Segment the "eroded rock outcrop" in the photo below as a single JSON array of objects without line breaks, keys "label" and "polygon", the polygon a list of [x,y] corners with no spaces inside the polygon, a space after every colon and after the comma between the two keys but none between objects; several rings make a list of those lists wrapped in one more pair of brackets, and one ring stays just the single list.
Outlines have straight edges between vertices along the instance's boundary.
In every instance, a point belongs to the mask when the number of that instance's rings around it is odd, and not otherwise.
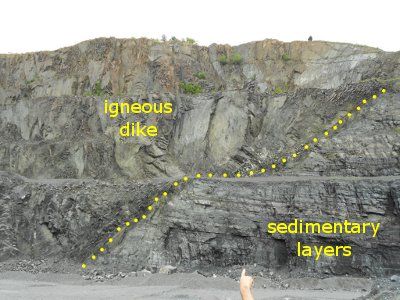
[{"label": "eroded rock outcrop", "polygon": [[[156,269],[168,264],[177,265],[181,269],[206,268],[210,266],[226,267],[252,263],[268,268],[300,269],[318,273],[383,275],[395,273],[400,267],[400,212],[397,206],[400,189],[400,176],[368,177],[319,177],[277,176],[266,178],[211,180],[196,181],[175,191],[171,191],[171,196],[154,205],[154,213],[146,212],[146,208],[158,191],[169,186],[166,182],[152,183],[108,184],[91,180],[56,180],[52,182],[32,181],[1,172],[0,196],[2,211],[0,219],[3,239],[1,246],[2,260],[17,256],[38,258],[52,256],[73,258],[81,261],[105,244],[108,251],[97,259],[95,266],[125,270],[137,270],[145,267]],[[356,222],[381,222],[378,237],[374,238],[369,234],[352,235],[340,234],[328,236],[323,234],[309,235],[271,235],[266,233],[266,223],[271,222],[290,222],[295,218],[316,222],[339,222],[346,219]],[[297,241],[311,245],[352,245],[352,257],[321,257],[317,262],[314,258],[297,257],[296,246]],[[149,217],[137,225],[133,224],[132,217],[147,213]],[[117,233],[114,229],[124,221],[131,221],[132,225]],[[113,243],[108,245],[106,239],[113,236]]]},{"label": "eroded rock outcrop", "polygon": [[[286,177],[259,178],[255,180],[231,180],[198,182],[159,209],[148,224],[142,224],[135,230],[129,232],[123,245],[114,250],[112,258],[118,263],[137,266],[170,264],[196,268],[212,265],[221,266],[239,265],[256,263],[267,268],[286,267],[290,269],[300,268],[305,270],[338,274],[389,274],[397,271],[400,267],[400,233],[399,210],[393,208],[400,185],[399,177],[364,178],[338,178],[332,177],[308,178]],[[354,235],[338,234],[333,236],[300,234],[296,235],[266,234],[266,223],[275,221],[291,222],[294,218],[322,222],[334,222],[350,219],[355,222],[381,222],[381,228],[378,238],[373,238],[368,234]],[[352,245],[352,257],[323,257],[318,260],[297,256],[296,241],[313,245]],[[149,237],[143,241],[143,236]]]},{"label": "eroded rock outcrop", "polygon": [[[144,39],[97,39],[55,51],[0,56],[0,171],[0,225],[2,236],[0,260],[16,257],[66,256],[81,261],[98,248],[108,236],[115,233],[115,227],[143,210],[152,196],[168,186],[167,181],[196,171],[216,173],[259,169],[292,153],[315,136],[319,136],[366,96],[369,102],[335,133],[324,139],[311,151],[275,171],[271,179],[211,180],[198,181],[180,194],[176,193],[147,220],[131,231],[124,229],[116,237],[111,250],[113,254],[100,259],[99,265],[117,264],[121,268],[136,269],[148,266],[177,265],[181,268],[188,268],[256,263],[262,266],[321,271],[339,274],[388,274],[400,269],[399,169],[400,141],[400,54],[362,46],[322,42],[301,42],[285,43],[269,40],[232,47],[225,45],[202,47],[181,42],[160,42]],[[382,230],[376,240],[361,236],[335,236],[329,243],[349,243],[355,248],[352,258],[321,259],[317,261],[295,257],[295,238],[288,236],[267,236],[265,228],[266,219],[287,220],[295,217],[317,221],[352,219],[357,220],[375,220],[382,223]],[[175,112],[168,116],[124,116],[112,120],[102,113],[104,98],[129,101],[172,101]],[[151,139],[122,139],[117,134],[119,123],[137,120],[160,127],[159,136]],[[185,94],[179,86],[182,81],[198,84],[203,90],[197,95]],[[220,63],[220,55],[232,56],[240,53],[241,63]],[[299,239],[309,243],[325,243],[325,236],[303,237]],[[379,92],[383,86],[388,92],[372,102],[371,95]],[[204,72],[205,78],[196,77],[196,72]]]},{"label": "eroded rock outcrop", "polygon": [[[0,142],[0,167],[32,178],[137,178],[179,175],[199,169],[234,170],[244,166],[255,167],[278,153],[294,147],[321,132],[333,120],[351,108],[364,97],[372,95],[383,85],[392,93],[398,92],[400,53],[386,53],[377,49],[352,45],[321,42],[303,42],[283,43],[272,40],[251,43],[233,47],[217,45],[202,47],[180,42],[161,43],[144,39],[134,40],[99,39],[51,52],[43,52],[20,55],[1,55],[0,60],[0,130],[2,138]],[[374,130],[390,135],[380,149],[367,155],[375,166],[382,157],[389,159],[390,163],[383,162],[385,172],[392,174],[398,171],[398,144],[393,136],[398,134],[398,95],[381,109],[376,123],[369,114],[365,114],[364,133]],[[121,97],[130,101],[169,101],[173,103],[175,113],[159,117],[122,116],[117,120],[110,120],[103,112],[103,102],[105,98],[117,99]],[[129,120],[139,120],[147,124],[158,124],[160,135],[153,139],[121,139],[117,132],[118,125]],[[202,86],[204,91],[198,95],[183,94],[179,87],[180,81],[193,82]],[[241,64],[220,64],[219,55],[240,53],[243,60]],[[363,142],[354,141],[355,155],[366,157]],[[357,168],[354,158],[344,157],[350,169]],[[197,79],[195,73],[204,71],[205,79]],[[360,168],[352,173],[372,173]],[[333,155],[328,154],[320,160],[330,160]],[[104,96],[88,97],[92,93],[100,93]],[[389,114],[392,119],[384,119],[383,114]]]}]

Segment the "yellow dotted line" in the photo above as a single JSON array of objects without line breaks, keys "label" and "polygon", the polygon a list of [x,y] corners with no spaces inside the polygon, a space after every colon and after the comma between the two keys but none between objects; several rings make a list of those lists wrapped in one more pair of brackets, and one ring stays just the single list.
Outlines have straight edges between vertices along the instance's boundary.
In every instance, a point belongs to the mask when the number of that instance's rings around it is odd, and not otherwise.
[{"label": "yellow dotted line", "polygon": [[[113,237],[109,237],[106,243],[98,249],[98,254],[94,253],[90,255],[90,260],[94,261],[97,260],[98,255],[101,254],[105,253],[107,249],[106,245],[111,246],[109,245],[113,243],[114,239]],[[141,220],[146,220],[149,214],[145,213],[144,212],[141,216],[137,216],[132,218],[131,219],[124,222],[124,225],[127,228],[131,226],[131,222],[136,223],[137,223]],[[150,214],[154,209],[154,205],[159,203],[161,197],[157,196],[156,195],[153,199],[153,204],[148,205],[146,209]],[[123,226],[117,226],[115,229],[117,233],[122,231],[123,227]],[[162,192],[162,198],[167,198],[168,195],[168,191],[166,191]],[[174,180],[173,184],[174,188],[179,186],[179,182]],[[185,175],[182,179],[183,182],[188,182],[189,178]],[[84,269],[88,268],[87,267],[87,263],[83,262],[81,266]]]},{"label": "yellow dotted line", "polygon": [[[362,110],[362,106],[367,104],[369,101],[365,98],[353,109],[348,111],[345,116],[338,119],[330,129],[324,129],[322,138],[328,139],[332,132],[337,131],[344,123],[346,119],[351,119],[353,116],[353,111],[358,112]],[[294,151],[286,156],[280,158],[280,160],[276,159],[276,162],[272,162],[269,166],[271,170],[275,170],[280,162],[280,165],[285,166],[290,156],[294,160],[298,158],[300,154],[300,150],[297,151]],[[267,172],[268,167],[266,166],[258,170],[250,170],[243,173],[239,171],[233,173],[235,178],[240,178],[244,175],[253,176],[257,174],[263,174]],[[309,142],[302,144],[301,149],[306,152],[311,150],[312,145],[316,146],[320,142],[320,138],[316,136]],[[140,216],[133,217],[130,221],[125,221],[124,226],[127,228],[131,226],[131,221],[136,224],[141,220],[147,219],[147,214],[145,213]],[[105,244],[98,249],[98,254],[94,253],[89,257],[93,261],[97,260],[97,255],[105,253],[107,249]],[[152,199],[154,204],[158,204],[160,200],[160,196],[156,196]],[[194,175],[194,179],[201,179],[203,174],[199,172]],[[189,177],[185,175],[182,179],[183,184],[189,182]],[[179,181],[173,181],[172,187],[178,188],[180,184]],[[151,213],[154,209],[153,204],[147,206],[147,211]],[[206,174],[206,178],[213,178],[216,174],[210,172]],[[229,178],[229,173],[224,171],[221,176],[224,178]],[[371,101],[376,101],[379,97],[375,94],[371,96]],[[109,245],[113,243],[113,237],[109,237],[106,243]],[[168,191],[162,192],[162,197],[166,198],[168,195]],[[117,232],[122,231],[123,227],[119,225],[116,229]],[[381,94],[386,94],[386,88],[381,88]],[[87,264],[85,262],[81,265],[83,269],[87,269]]]}]

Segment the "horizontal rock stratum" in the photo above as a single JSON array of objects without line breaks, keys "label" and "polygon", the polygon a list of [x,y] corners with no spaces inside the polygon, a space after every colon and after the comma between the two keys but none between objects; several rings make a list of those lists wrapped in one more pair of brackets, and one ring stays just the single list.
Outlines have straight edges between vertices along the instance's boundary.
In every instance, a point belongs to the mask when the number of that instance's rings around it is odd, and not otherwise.
[{"label": "horizontal rock stratum", "polygon": [[[158,267],[170,264],[188,268],[256,263],[265,267],[309,269],[340,274],[381,274],[392,273],[400,269],[399,164],[400,144],[400,52],[391,53],[364,46],[314,41],[284,43],[273,39],[235,46],[223,45],[200,46],[178,41],[159,42],[154,40],[101,38],[51,52],[0,55],[0,230],[6,238],[0,246],[0,258],[65,256],[81,261],[97,248],[124,218],[145,208],[148,200],[171,180],[199,171],[205,174],[259,169],[291,153],[329,128],[362,100],[385,88],[387,93],[374,102],[370,102],[335,134],[314,147],[312,152],[274,173],[274,179],[200,180],[180,194],[175,194],[135,230],[124,232],[116,242],[112,256],[99,259],[106,265],[117,264],[122,268]],[[362,236],[334,238],[331,243],[351,243],[356,250],[351,258],[315,261],[296,257],[294,237],[272,237],[266,235],[265,220],[276,216],[288,219],[296,217],[316,221],[331,219],[380,220],[383,228],[377,239],[370,240]],[[119,116],[112,120],[102,112],[105,98],[111,101],[172,102],[173,110],[171,115]],[[118,122],[135,122],[158,125],[159,133],[155,138],[121,138],[118,134]],[[198,88],[195,93],[187,93],[182,83],[189,83]],[[326,237],[301,238],[310,242],[322,242]]]}]

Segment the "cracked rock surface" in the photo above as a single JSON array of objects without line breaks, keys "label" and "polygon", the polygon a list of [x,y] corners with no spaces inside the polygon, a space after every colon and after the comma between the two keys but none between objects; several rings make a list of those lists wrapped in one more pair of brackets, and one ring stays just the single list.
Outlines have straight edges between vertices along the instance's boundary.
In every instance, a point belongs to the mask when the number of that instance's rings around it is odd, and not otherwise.
[{"label": "cracked rock surface", "polygon": [[[111,234],[115,242],[96,262],[96,268],[107,270],[114,268],[126,273],[147,268],[155,271],[169,265],[181,271],[198,269],[210,275],[210,268],[227,270],[247,263],[267,270],[345,275],[386,276],[400,273],[400,163],[400,52],[391,53],[368,47],[340,43],[259,41],[233,47],[226,45],[197,46],[182,42],[161,42],[145,39],[93,39],[55,51],[0,56],[0,260],[20,259],[67,258],[79,264],[102,245]],[[271,236],[266,233],[266,221],[290,221],[293,217],[317,222],[344,220],[382,222],[377,239],[362,235],[326,237],[322,235],[306,236]],[[197,171],[217,173],[259,169],[265,166],[269,169],[267,178],[203,179],[171,191],[171,197],[161,203],[149,217],[134,228],[115,233],[115,228],[131,217],[142,213],[151,199],[163,189],[169,189],[170,182]],[[105,98],[115,101],[173,102],[173,114],[157,116],[129,115],[111,119],[102,112]],[[321,137],[324,130],[329,129],[366,96],[369,102],[335,133],[331,133],[309,152],[271,173],[270,164],[297,151],[315,136]],[[297,240],[313,244],[350,244],[353,248],[353,257],[322,258],[317,261],[296,256]],[[118,135],[118,126],[129,121],[158,125],[160,135],[151,139],[121,139]],[[202,92],[196,95],[186,94],[178,87],[181,81],[195,83],[202,87]],[[223,54],[229,57],[238,52],[244,61],[240,64],[220,64],[218,57]],[[388,91],[373,102],[370,97],[383,87]],[[198,79],[195,73],[205,72],[205,79]]]}]

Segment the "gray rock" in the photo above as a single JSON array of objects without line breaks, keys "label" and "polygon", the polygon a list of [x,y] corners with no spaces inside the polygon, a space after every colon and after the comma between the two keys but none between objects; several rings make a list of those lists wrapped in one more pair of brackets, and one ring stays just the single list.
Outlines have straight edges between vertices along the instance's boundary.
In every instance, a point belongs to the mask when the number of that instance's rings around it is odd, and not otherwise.
[{"label": "gray rock", "polygon": [[172,274],[177,272],[177,267],[176,267],[169,265],[165,265],[167,266],[162,266],[159,271],[160,274]]},{"label": "gray rock", "polygon": [[137,272],[137,276],[139,277],[143,277],[150,276],[152,273],[149,271],[145,269],[142,270]]},{"label": "gray rock", "polygon": [[[221,171],[228,167],[232,171],[245,165],[250,168],[270,159],[286,145],[294,146],[305,141],[340,116],[357,101],[374,93],[383,85],[395,92],[400,88],[394,79],[399,77],[399,53],[386,53],[377,49],[348,44],[321,42],[288,44],[268,40],[241,45],[241,51],[247,55],[240,72],[226,73],[217,61],[218,51],[215,44],[205,51],[200,47],[186,47],[184,52],[172,55],[170,50],[150,41],[145,44],[112,38],[87,41],[74,46],[50,52],[15,55],[1,55],[0,60],[0,169],[35,178],[98,178],[109,179],[125,177],[136,179],[151,177],[181,175],[199,169]],[[324,151],[307,163],[305,171],[314,173],[325,172],[356,176],[398,174],[397,128],[399,112],[398,96],[391,96],[367,114],[365,120],[357,119],[358,125],[330,143]],[[118,123],[134,120],[131,115],[112,120],[103,113],[103,98],[117,99],[121,91],[134,100],[155,98],[174,103],[173,117],[154,119],[143,115],[143,121],[159,125],[160,134],[155,140],[137,139],[121,140],[117,134]],[[207,88],[199,95],[183,94],[176,88],[182,80],[194,80],[186,75],[195,73],[200,69],[207,70]],[[297,63],[282,64],[282,51],[287,45]],[[124,57],[122,68],[111,68],[114,57]],[[126,54],[137,52],[149,54],[138,60]],[[97,96],[92,93],[96,86],[108,95]],[[258,84],[268,85],[267,89],[257,89]],[[251,85],[248,78],[254,75],[256,81]],[[115,78],[135,78],[135,80],[119,80]],[[186,72],[165,72],[172,69]],[[389,130],[380,130],[386,125]],[[247,148],[255,151],[248,153]]]},{"label": "gray rock", "polygon": [[[249,43],[233,48],[227,45],[183,46],[175,51],[149,40],[119,40],[112,38],[88,41],[55,51],[0,56],[0,237],[0,261],[22,257],[69,257],[77,261],[97,250],[111,232],[116,236],[112,255],[102,255],[100,268],[116,267],[125,273],[150,266],[157,268],[169,264],[191,268],[230,267],[237,265],[322,271],[335,274],[364,274],[384,275],[382,271],[400,269],[400,243],[398,233],[400,229],[400,135],[399,52],[388,53],[375,48],[339,43],[317,42],[294,42],[289,44],[270,40]],[[352,219],[357,221],[374,220],[384,224],[376,239],[365,236],[340,236],[332,238],[334,244],[348,244],[354,248],[352,260],[342,257],[314,261],[296,256],[296,241],[319,244],[328,242],[323,234],[310,237],[271,236],[265,233],[265,224],[270,220],[288,220],[295,217],[317,221]],[[259,169],[266,166],[270,177],[259,179],[216,179],[197,181],[171,197],[133,230],[124,229],[119,235],[113,231],[116,226],[146,210],[150,199],[169,186],[171,180],[196,171],[216,173]],[[103,100],[117,101],[121,92],[129,100],[171,101],[175,110],[170,116],[128,115],[113,119],[103,114]],[[366,96],[369,103],[335,134],[331,131],[328,139],[321,139],[309,154],[304,154],[273,173],[281,176],[271,176],[270,163],[301,149],[302,145],[329,128]],[[160,134],[154,139],[121,139],[117,132],[120,123],[138,119],[147,124],[157,124]],[[223,66],[217,61],[220,54],[237,50],[244,54],[241,66]],[[197,95],[185,94],[178,88],[181,81],[191,81],[202,84],[203,92]],[[25,261],[16,266],[16,270],[38,271],[38,266]],[[380,90],[383,85],[391,92],[373,102],[369,97]],[[197,81],[192,75],[201,70],[207,71],[205,80]],[[284,49],[290,49],[291,61],[282,62]],[[150,271],[140,271],[137,276],[147,276]],[[104,272],[91,277],[105,278]]]},{"label": "gray rock", "polygon": [[[116,254],[132,257],[134,253],[143,258],[143,263],[157,264],[157,261],[169,261],[191,269],[199,266],[199,262],[193,263],[193,253],[201,253],[208,259],[200,266],[205,267],[211,265],[228,265],[232,260],[244,265],[251,261],[259,267],[276,268],[301,264],[305,270],[312,269],[316,272],[342,275],[349,274],[354,275],[356,269],[367,268],[374,274],[380,274],[382,269],[400,265],[400,241],[397,233],[400,227],[396,222],[385,222],[389,217],[385,213],[394,207],[387,195],[400,189],[400,179],[396,176],[368,178],[332,177],[296,177],[284,176],[253,180],[233,181],[210,180],[206,181],[196,181],[189,187],[173,198],[173,206],[167,206],[163,213],[162,222],[156,219],[140,229],[128,232],[124,240],[125,246],[115,251]],[[366,214],[371,217],[380,214],[378,219],[384,225],[385,235],[382,230],[375,239],[370,233],[363,235],[341,235],[340,245],[351,244],[354,257],[350,262],[342,256],[319,260],[321,265],[316,267],[312,260],[295,255],[298,241],[308,244],[329,244],[323,234],[301,236],[281,235],[271,235],[262,230],[270,220],[284,220],[289,221],[295,218],[287,216],[289,210],[290,215],[321,222],[325,220],[338,222],[347,218],[347,212],[352,211],[352,221],[364,222]],[[137,248],[137,241],[145,234],[151,234],[146,243]],[[152,256],[145,256],[152,251],[163,255],[156,255],[156,260],[152,261]],[[361,260],[362,257],[370,257],[370,253],[374,253],[375,259]],[[213,255],[217,249],[225,254],[220,257]],[[362,211],[356,199],[363,199]],[[139,263],[136,258],[129,263]],[[269,276],[275,276],[271,270]],[[227,233],[234,231],[234,235]]]},{"label": "gray rock", "polygon": [[394,282],[399,282],[400,284],[400,276],[398,275],[392,275],[390,278],[391,281]]}]

